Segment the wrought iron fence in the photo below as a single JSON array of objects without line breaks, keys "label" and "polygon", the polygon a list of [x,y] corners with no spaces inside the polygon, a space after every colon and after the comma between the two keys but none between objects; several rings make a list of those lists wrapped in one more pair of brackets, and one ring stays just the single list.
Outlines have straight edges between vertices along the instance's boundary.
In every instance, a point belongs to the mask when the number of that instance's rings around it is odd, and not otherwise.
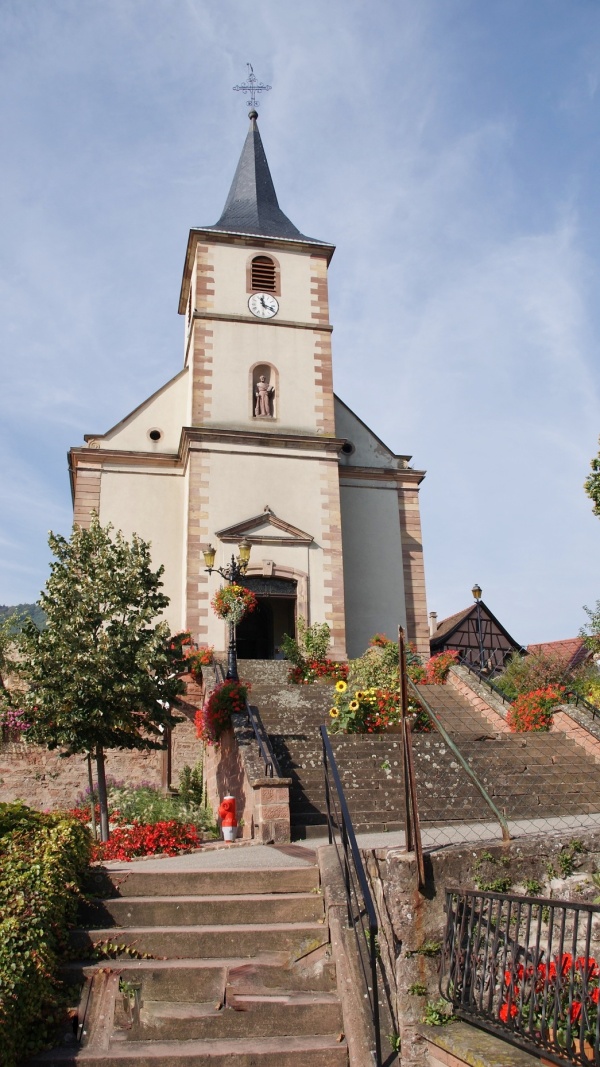
[{"label": "wrought iron fence", "polygon": [[446,890],[447,923],[439,991],[451,1003],[454,1014],[520,1047],[557,1064],[600,1065],[600,906],[490,892]]},{"label": "wrought iron fence", "polygon": [[382,1057],[378,984],[378,961],[379,957],[378,926],[375,909],[364,868],[331,744],[325,726],[320,726],[321,732],[329,842],[334,845],[344,881],[347,909],[348,924],[353,930],[356,942],[358,960],[364,983],[365,993],[370,1009],[375,1047],[374,1056],[376,1067],[382,1067]]}]

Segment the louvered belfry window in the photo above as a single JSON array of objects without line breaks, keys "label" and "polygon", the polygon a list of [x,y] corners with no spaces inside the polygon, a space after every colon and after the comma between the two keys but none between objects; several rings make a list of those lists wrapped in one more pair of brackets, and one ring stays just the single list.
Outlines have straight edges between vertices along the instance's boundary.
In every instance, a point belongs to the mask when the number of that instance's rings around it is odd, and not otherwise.
[{"label": "louvered belfry window", "polygon": [[251,285],[253,290],[272,292],[276,292],[276,271],[275,264],[272,259],[266,256],[257,256],[253,258],[251,266]]}]

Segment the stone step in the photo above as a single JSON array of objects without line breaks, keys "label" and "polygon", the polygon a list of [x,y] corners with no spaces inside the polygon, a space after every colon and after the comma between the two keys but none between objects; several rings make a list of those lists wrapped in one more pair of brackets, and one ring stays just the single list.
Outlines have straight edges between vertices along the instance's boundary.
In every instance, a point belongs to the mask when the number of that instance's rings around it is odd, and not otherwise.
[{"label": "stone step", "polygon": [[171,926],[218,925],[238,923],[242,918],[246,924],[310,922],[319,920],[323,913],[322,901],[319,893],[280,894],[246,894],[242,900],[239,895],[201,896],[164,896],[132,897],[90,901],[83,906],[81,916],[86,925],[101,925],[105,927],[146,926]]},{"label": "stone step", "polygon": [[310,1033],[315,1035],[328,1034],[343,1029],[340,1004],[336,993],[287,990],[274,990],[265,994],[232,994],[230,1003],[228,998],[225,1006],[218,1006],[218,1002],[179,1003],[143,1000],[140,1013],[140,1026],[122,1030],[123,1039],[134,1041],[154,1039],[186,1041],[200,1039],[272,1037]]},{"label": "stone step", "polygon": [[[240,993],[262,992],[276,988],[333,992],[336,987],[335,968],[325,947],[291,963],[288,952],[261,953],[250,960],[244,957],[201,959],[136,960],[124,958],[116,962],[116,969],[123,979],[141,989],[142,995],[151,1000],[165,1000],[187,1002],[223,1000],[226,987]],[[93,976],[100,968],[110,968],[110,961],[99,963],[71,962],[63,967],[61,972],[68,984],[82,983],[85,978]]]},{"label": "stone step", "polygon": [[[223,889],[223,870],[218,868],[193,871],[152,871],[133,870],[124,864],[122,867],[100,868],[94,872],[94,887],[107,891],[97,895],[106,896],[131,897],[168,896],[172,897],[195,895],[201,896],[220,895]],[[304,866],[261,869],[250,867],[227,870],[226,886],[228,895],[296,893],[311,892],[319,886],[319,876],[317,867]]]},{"label": "stone step", "polygon": [[[70,932],[74,950],[83,954],[98,942],[129,946],[141,954],[147,953],[158,959],[220,958],[224,956],[239,957],[254,957],[262,952],[287,951],[291,958],[298,958],[310,949],[316,948],[327,940],[327,930],[322,922],[279,923],[258,925],[249,923],[221,925],[166,926],[160,927],[145,926],[121,928],[76,929]],[[127,956],[123,950],[116,957]]]},{"label": "stone step", "polygon": [[237,1067],[348,1067],[348,1054],[346,1042],[341,1031],[336,1034],[312,1036],[263,1037],[243,1040],[231,1039],[180,1041],[133,1042],[112,1043],[107,1050],[64,1048],[40,1054],[30,1061],[32,1066],[61,1067],[66,1064],[85,1065],[92,1067],[230,1067],[234,1062]]}]

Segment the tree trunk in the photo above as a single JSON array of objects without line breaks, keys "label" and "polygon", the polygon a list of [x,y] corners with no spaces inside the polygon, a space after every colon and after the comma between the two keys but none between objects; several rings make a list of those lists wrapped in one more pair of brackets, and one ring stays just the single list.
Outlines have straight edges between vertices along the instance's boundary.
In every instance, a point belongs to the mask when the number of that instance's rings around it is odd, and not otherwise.
[{"label": "tree trunk", "polygon": [[101,841],[105,842],[109,840],[108,801],[107,796],[105,770],[105,758],[102,746],[99,743],[96,748],[96,761],[99,803],[100,809],[100,821]]},{"label": "tree trunk", "polygon": [[86,759],[87,761],[89,786],[92,830],[93,837],[96,842],[97,839],[97,829],[95,807],[95,801],[92,768],[92,759],[91,752],[88,752]]}]

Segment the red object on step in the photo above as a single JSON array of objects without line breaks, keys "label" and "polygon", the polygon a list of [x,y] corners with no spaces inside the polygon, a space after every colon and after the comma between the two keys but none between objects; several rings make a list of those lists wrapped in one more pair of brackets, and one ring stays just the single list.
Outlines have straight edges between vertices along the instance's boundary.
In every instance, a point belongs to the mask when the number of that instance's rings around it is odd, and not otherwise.
[{"label": "red object on step", "polygon": [[226,796],[222,801],[219,807],[218,812],[219,817],[222,827],[237,827],[236,810],[236,799],[232,796]]}]

